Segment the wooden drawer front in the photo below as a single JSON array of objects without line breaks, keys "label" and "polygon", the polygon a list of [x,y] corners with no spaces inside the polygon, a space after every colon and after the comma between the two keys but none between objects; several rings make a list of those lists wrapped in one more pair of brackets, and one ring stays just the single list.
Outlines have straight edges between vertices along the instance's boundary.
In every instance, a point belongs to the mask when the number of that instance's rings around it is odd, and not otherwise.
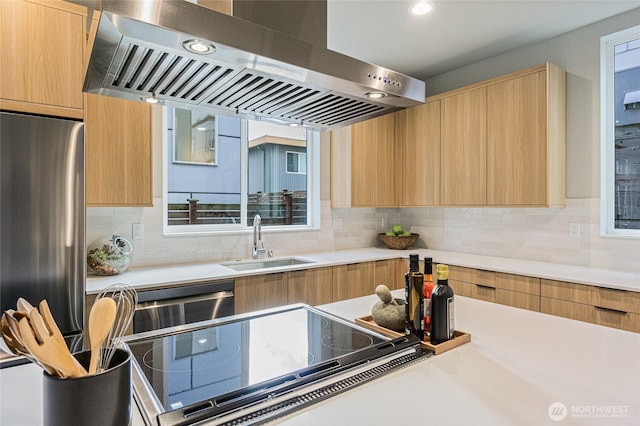
[{"label": "wooden drawer front", "polygon": [[455,294],[495,303],[536,311],[540,311],[540,299],[538,295],[522,293],[479,284],[468,283],[462,281],[450,280],[449,282]]},{"label": "wooden drawer front", "polygon": [[619,290],[565,282],[552,280],[541,279],[541,295],[545,297],[564,300],[626,312],[631,312],[636,314],[640,314],[640,293],[631,291]]},{"label": "wooden drawer front", "polygon": [[540,279],[538,278],[519,275],[500,273],[496,273],[494,283],[497,288],[535,295],[540,295]]},{"label": "wooden drawer front", "polygon": [[476,279],[473,283],[484,286],[495,287],[495,279],[496,273],[492,271],[489,271],[477,269],[476,272]]},{"label": "wooden drawer front", "polygon": [[[469,283],[475,283],[477,276],[477,269],[455,266],[449,266],[449,276],[450,280],[461,281]],[[434,281],[438,279],[435,275],[436,265],[434,265]]]},{"label": "wooden drawer front", "polygon": [[640,292],[629,291],[597,287],[593,287],[593,292],[595,297],[595,301],[594,305],[615,310],[628,312],[636,314],[640,314]]},{"label": "wooden drawer front", "polygon": [[549,314],[577,320],[625,330],[635,332],[640,332],[640,315],[632,313],[601,308],[591,305],[584,304],[566,301],[545,297],[541,297],[541,312]]}]

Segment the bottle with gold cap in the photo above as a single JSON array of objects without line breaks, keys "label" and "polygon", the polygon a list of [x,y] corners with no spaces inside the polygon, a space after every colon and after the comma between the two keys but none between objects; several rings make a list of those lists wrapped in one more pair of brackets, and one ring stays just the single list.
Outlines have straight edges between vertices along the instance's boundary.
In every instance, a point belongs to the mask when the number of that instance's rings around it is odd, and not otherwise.
[{"label": "bottle with gold cap", "polygon": [[433,289],[431,297],[431,315],[430,340],[432,344],[438,344],[453,338],[455,328],[454,321],[454,291],[448,284],[448,266],[444,264],[438,264],[436,269],[437,281],[436,287]]}]

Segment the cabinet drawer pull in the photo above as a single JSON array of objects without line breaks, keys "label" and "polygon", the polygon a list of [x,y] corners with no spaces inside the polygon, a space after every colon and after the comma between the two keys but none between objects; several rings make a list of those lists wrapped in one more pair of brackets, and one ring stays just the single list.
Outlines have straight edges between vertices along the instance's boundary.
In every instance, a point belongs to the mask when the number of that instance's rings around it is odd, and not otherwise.
[{"label": "cabinet drawer pull", "polygon": [[494,290],[497,288],[490,286],[476,283],[475,285],[480,288]]},{"label": "cabinet drawer pull", "polygon": [[627,311],[624,311],[610,308],[598,306],[595,306],[596,309],[613,313],[624,315],[628,313]]}]

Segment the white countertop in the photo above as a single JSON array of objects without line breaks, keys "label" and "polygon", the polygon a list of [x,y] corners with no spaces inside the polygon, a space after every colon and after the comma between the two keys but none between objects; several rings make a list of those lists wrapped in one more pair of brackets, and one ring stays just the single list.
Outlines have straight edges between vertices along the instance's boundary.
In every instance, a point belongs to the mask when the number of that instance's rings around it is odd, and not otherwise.
[{"label": "white countertop", "polygon": [[435,262],[500,272],[530,276],[635,291],[640,291],[640,273],[635,273],[534,261],[459,253],[427,249],[394,250],[377,248],[365,248],[354,250],[348,250],[291,256],[312,261],[308,264],[249,271],[238,272],[217,263],[206,263],[135,269],[129,270],[119,275],[104,277],[88,275],[86,285],[86,294],[95,294],[111,284],[124,283],[140,289],[216,280],[230,279],[241,276],[281,272],[291,270],[312,268],[401,257],[408,258],[409,254],[416,253],[422,257],[432,257]]},{"label": "white countertop", "polygon": [[[456,300],[456,328],[472,334],[471,342],[459,347],[378,379],[277,421],[286,426],[364,425],[383,426],[413,423],[418,416],[421,424],[442,425],[542,425],[546,424],[636,426],[640,424],[640,334],[595,325],[458,296]],[[41,425],[42,401],[42,372],[34,364],[0,370],[0,425]],[[369,314],[370,308],[377,299],[374,295],[318,307],[339,316],[351,319]],[[547,412],[553,403],[563,403],[567,410],[567,417],[561,422],[554,422]],[[132,426],[142,425],[137,412]]]}]

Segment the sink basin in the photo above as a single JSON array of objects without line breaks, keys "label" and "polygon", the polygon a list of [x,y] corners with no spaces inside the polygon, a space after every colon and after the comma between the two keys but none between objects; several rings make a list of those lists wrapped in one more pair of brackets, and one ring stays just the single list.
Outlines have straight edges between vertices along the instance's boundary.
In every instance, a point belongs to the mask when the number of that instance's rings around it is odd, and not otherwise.
[{"label": "sink basin", "polygon": [[221,265],[237,271],[242,271],[272,268],[308,264],[315,262],[297,258],[279,258],[277,259],[271,259],[229,262],[225,263],[221,263]]}]

